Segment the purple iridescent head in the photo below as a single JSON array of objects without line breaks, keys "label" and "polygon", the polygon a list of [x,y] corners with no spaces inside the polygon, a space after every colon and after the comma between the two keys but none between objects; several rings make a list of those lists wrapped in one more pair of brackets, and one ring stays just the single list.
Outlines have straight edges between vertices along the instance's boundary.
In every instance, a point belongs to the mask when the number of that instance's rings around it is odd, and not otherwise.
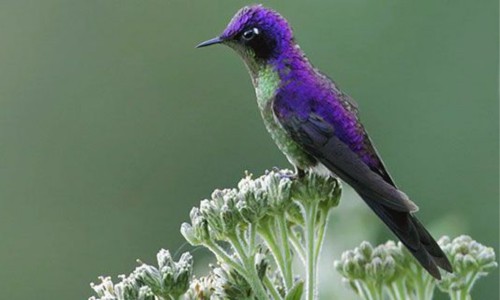
[{"label": "purple iridescent head", "polygon": [[293,44],[293,34],[291,29],[286,20],[274,10],[266,8],[261,5],[255,5],[251,6],[247,6],[239,10],[227,26],[220,36],[202,43],[196,47],[203,47],[219,43],[225,44],[236,50],[247,62],[254,61],[264,62],[276,58]]}]

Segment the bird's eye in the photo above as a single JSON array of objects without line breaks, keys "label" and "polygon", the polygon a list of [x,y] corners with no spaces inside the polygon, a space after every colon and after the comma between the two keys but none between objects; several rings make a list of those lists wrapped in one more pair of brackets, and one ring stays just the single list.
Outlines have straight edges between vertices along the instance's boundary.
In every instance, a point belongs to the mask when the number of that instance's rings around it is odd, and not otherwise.
[{"label": "bird's eye", "polygon": [[243,40],[248,41],[252,40],[253,38],[259,34],[259,29],[257,28],[253,28],[244,32],[243,31],[242,38]]}]

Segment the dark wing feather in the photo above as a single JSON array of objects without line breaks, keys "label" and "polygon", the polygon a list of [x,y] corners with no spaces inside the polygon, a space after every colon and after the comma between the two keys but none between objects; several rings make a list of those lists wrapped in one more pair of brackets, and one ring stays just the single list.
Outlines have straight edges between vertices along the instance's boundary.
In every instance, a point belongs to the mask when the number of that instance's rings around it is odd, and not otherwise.
[{"label": "dark wing feather", "polygon": [[372,153],[377,157],[378,162],[378,166],[375,168],[371,168],[374,172],[378,173],[386,182],[397,188],[395,182],[389,173],[376,148],[374,147],[373,143],[366,132],[365,130],[365,138],[364,136],[365,143],[365,147]]},{"label": "dark wing feather", "polygon": [[357,190],[363,190],[366,195],[377,199],[385,205],[397,211],[410,212],[418,210],[418,207],[402,192],[389,183],[381,176],[375,172],[354,152],[334,134],[334,128],[320,117],[312,113],[307,119],[300,118],[292,112],[282,119],[278,118],[283,127],[289,132],[292,137],[306,152],[314,157],[351,186]]},{"label": "dark wing feather", "polygon": [[333,126],[317,115],[311,114],[306,118],[289,111],[286,115],[277,116],[281,124],[289,133],[294,141],[300,145],[306,152],[315,158],[343,180],[355,189],[362,198],[379,217],[395,234],[429,273],[439,280],[440,276],[437,266],[451,272],[451,266],[445,255],[432,237],[416,218],[411,214],[417,207],[408,199],[406,195],[397,189],[389,177],[389,181],[382,175],[365,164],[362,159],[335,135]]},{"label": "dark wing feather", "polygon": [[[377,173],[388,183],[396,187],[397,187],[393,179],[390,175],[381,158],[364,128],[359,128],[364,134],[364,147],[370,152],[374,155],[378,162],[377,166],[371,167],[372,171]],[[345,109],[350,112],[358,119],[358,105],[353,98],[339,90],[336,90],[337,97],[344,108]]]}]

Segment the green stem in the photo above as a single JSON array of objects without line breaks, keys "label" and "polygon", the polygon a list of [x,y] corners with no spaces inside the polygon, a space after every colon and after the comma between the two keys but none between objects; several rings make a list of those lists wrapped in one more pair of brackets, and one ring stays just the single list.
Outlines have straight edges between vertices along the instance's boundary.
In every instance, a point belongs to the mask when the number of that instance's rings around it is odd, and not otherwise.
[{"label": "green stem", "polygon": [[376,300],[383,300],[383,286],[380,284],[373,284],[371,287],[372,292],[373,294],[373,298]]},{"label": "green stem", "polygon": [[265,300],[269,298],[262,281],[259,277],[254,263],[253,257],[250,257],[250,258],[246,260],[245,265],[246,265],[246,269],[250,271],[251,285],[255,293],[257,299],[260,299]]},{"label": "green stem", "polygon": [[359,296],[363,299],[368,300],[368,296],[367,296],[363,286],[362,287],[362,283],[358,280],[354,280],[354,285],[355,285]]},{"label": "green stem", "polygon": [[265,226],[261,226],[259,232],[261,236],[264,240],[271,252],[274,257],[276,264],[282,275],[284,279],[286,275],[285,263],[284,259],[282,255],[282,252],[276,241],[275,237],[272,232],[272,231],[271,227],[274,226],[269,223],[271,222],[266,222]]},{"label": "green stem", "polygon": [[289,236],[289,240],[291,241],[292,245],[294,248],[299,257],[305,266],[306,264],[305,256],[305,252],[304,248],[299,240],[297,236],[294,232],[291,232]]},{"label": "green stem", "polygon": [[268,277],[269,276],[265,276],[263,280],[264,281],[264,285],[266,286],[272,297],[272,299],[277,300],[283,299],[277,290],[275,286],[270,280]]},{"label": "green stem", "polygon": [[416,284],[415,289],[416,295],[416,299],[422,300],[426,300],[425,295],[426,295],[425,291],[425,287],[422,282],[423,281],[417,281],[415,282]]},{"label": "green stem", "polygon": [[432,278],[430,276],[426,275],[425,286],[425,299],[432,300],[433,298],[434,290],[436,285]]},{"label": "green stem", "polygon": [[405,285],[405,284],[404,280],[401,280],[397,279],[390,285],[389,289],[393,291],[392,294],[394,294],[396,300],[405,300],[410,298],[410,296]]},{"label": "green stem", "polygon": [[248,246],[247,253],[252,253],[252,250],[253,252],[255,247],[256,231],[256,225],[250,223],[249,226],[249,241]]},{"label": "green stem", "polygon": [[258,275],[254,264],[252,260],[247,260],[245,264],[248,271],[250,271],[249,277],[251,278],[249,282],[255,294],[256,298],[256,299],[260,299],[265,300],[269,298],[261,280]]},{"label": "green stem", "polygon": [[320,254],[321,249],[323,244],[326,231],[327,220],[327,216],[328,212],[320,211],[320,218],[318,222],[318,232],[316,242],[315,256],[317,261],[319,260]]},{"label": "green stem", "polygon": [[236,235],[236,237],[238,240],[243,249],[245,249],[245,255],[246,253],[249,257],[252,254],[253,250],[254,249],[250,247],[249,242],[250,242],[247,236],[246,235],[248,232],[248,230],[243,230],[239,229],[235,231]]},{"label": "green stem", "polygon": [[466,287],[464,289],[467,293],[469,295],[475,282],[476,281],[479,274],[476,270],[470,277],[470,278],[467,283]]},{"label": "green stem", "polygon": [[452,290],[454,291],[450,291],[449,294],[451,300],[471,300],[471,297],[466,291],[462,290]]},{"label": "green stem", "polygon": [[284,265],[284,273],[283,275],[285,287],[287,292],[292,288],[293,284],[292,261],[291,249],[290,248],[288,236],[288,230],[285,219],[283,215],[279,215],[277,218],[278,226],[279,226],[283,253]]},{"label": "green stem", "polygon": [[401,298],[398,298],[398,294],[396,289],[394,288],[393,284],[387,286],[387,290],[389,297],[390,300],[397,300]]},{"label": "green stem", "polygon": [[361,286],[364,292],[366,299],[371,300],[375,300],[374,294],[372,290],[368,284],[368,283],[365,282],[361,284]]},{"label": "green stem", "polygon": [[253,292],[254,292],[257,299],[261,299],[263,300],[268,299],[268,295],[265,289],[261,280],[258,275],[254,262],[254,253],[251,253],[251,255],[247,256],[241,243],[239,238],[234,234],[229,234],[228,238],[234,248],[242,263],[246,272],[244,273],[245,275],[242,274],[247,280],[252,288]]},{"label": "green stem", "polygon": [[219,258],[218,260],[228,264],[228,265],[234,269],[244,277],[246,273],[243,267],[232,259],[225,251],[221,249],[219,245],[215,244],[213,241],[207,240],[204,245],[213,253]]},{"label": "green stem", "polygon": [[316,265],[317,261],[315,255],[315,224],[317,212],[317,203],[308,203],[304,205],[305,215],[305,219],[306,249],[307,273],[306,282],[306,300],[314,300],[316,296]]},{"label": "green stem", "polygon": [[234,248],[236,252],[236,253],[240,259],[243,265],[244,263],[248,257],[253,257],[251,253],[247,254],[249,255],[246,254],[244,246],[241,244],[240,240],[237,236],[236,234],[228,234],[228,238],[231,244]]},{"label": "green stem", "polygon": [[459,300],[458,293],[458,291],[449,291],[449,294],[450,300]]},{"label": "green stem", "polygon": [[435,287],[435,284],[433,280],[422,268],[417,268],[410,271],[410,275],[415,283],[415,295],[416,299],[421,300],[432,300]]}]

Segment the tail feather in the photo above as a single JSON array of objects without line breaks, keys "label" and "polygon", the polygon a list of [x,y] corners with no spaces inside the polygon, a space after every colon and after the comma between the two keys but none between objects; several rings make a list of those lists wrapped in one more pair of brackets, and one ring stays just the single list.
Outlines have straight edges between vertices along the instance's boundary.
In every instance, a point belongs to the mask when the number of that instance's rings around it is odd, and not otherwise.
[{"label": "tail feather", "polygon": [[383,205],[376,201],[362,196],[363,199],[368,205],[382,220],[396,236],[397,236],[410,252],[431,275],[437,279],[442,279],[437,266],[449,272],[452,272],[451,264],[442,250],[434,239],[417,218],[410,213],[398,211]]},{"label": "tail feather", "polygon": [[434,239],[424,226],[420,222],[417,218],[410,214],[410,216],[417,229],[422,243],[427,251],[435,261],[437,265],[448,272],[453,272],[452,267],[448,259]]}]

